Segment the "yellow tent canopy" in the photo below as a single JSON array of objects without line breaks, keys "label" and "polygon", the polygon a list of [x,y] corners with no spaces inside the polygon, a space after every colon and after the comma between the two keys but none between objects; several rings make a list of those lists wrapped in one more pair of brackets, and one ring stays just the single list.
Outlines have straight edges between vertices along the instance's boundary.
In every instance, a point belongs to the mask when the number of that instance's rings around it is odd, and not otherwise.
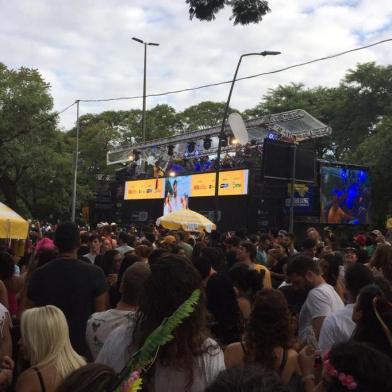
[{"label": "yellow tent canopy", "polygon": [[29,223],[14,211],[8,207],[4,204],[0,202],[0,238],[13,239],[27,239]]},{"label": "yellow tent canopy", "polygon": [[182,209],[168,214],[157,219],[156,224],[168,229],[173,230],[177,230],[181,229],[185,231],[197,231],[201,232],[204,230],[207,232],[211,232],[212,230],[216,230],[216,226],[212,222],[202,215],[194,211],[187,209]]}]

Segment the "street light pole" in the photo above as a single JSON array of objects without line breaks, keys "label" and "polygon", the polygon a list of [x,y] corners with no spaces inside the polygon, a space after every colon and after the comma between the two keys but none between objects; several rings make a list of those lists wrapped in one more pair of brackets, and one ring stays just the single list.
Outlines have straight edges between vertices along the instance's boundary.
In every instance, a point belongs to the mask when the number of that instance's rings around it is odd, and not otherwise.
[{"label": "street light pole", "polygon": [[218,147],[216,161],[215,191],[214,197],[215,201],[214,221],[217,227],[218,225],[219,198],[219,180],[221,165],[221,144],[223,139],[225,135],[224,131],[231,98],[234,86],[236,80],[240,65],[242,61],[243,57],[254,56],[259,56],[278,55],[282,52],[274,51],[264,51],[257,53],[250,53],[241,55],[239,60],[237,66],[231,85],[227,101],[226,102],[223,118],[219,135],[218,142]]},{"label": "street light pole", "polygon": [[146,42],[138,38],[134,37],[132,37],[132,41],[133,40],[140,43],[144,45],[144,69],[143,90],[143,99],[142,120],[142,130],[143,142],[145,142],[146,138],[146,80],[147,58],[147,46],[159,46],[159,43],[150,42]]},{"label": "street light pole", "polygon": [[80,129],[79,112],[79,105],[80,101],[78,100],[76,101],[77,107],[76,132],[76,145],[75,149],[74,166],[74,176],[73,189],[72,204],[71,221],[75,223],[76,209],[77,186],[78,165],[79,145],[79,133]]}]

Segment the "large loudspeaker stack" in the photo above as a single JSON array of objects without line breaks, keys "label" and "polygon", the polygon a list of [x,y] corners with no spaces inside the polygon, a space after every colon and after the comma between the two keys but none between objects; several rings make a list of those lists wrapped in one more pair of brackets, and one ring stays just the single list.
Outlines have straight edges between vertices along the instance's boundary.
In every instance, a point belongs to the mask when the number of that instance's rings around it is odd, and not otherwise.
[{"label": "large loudspeaker stack", "polygon": [[313,183],[315,180],[315,151],[308,148],[303,148],[301,145],[279,141],[271,139],[265,139],[263,149],[263,173],[265,178],[290,181],[293,177],[294,149],[296,149],[296,154],[295,164],[296,168],[295,173],[295,180],[299,182],[306,182]]},{"label": "large loudspeaker stack", "polygon": [[314,150],[302,147],[300,144],[296,144],[270,139],[265,139],[263,149],[263,189],[261,194],[260,207],[261,205],[258,227],[284,227],[286,222],[283,221],[288,218],[283,212],[285,208],[285,201],[288,196],[288,185],[291,184],[293,174],[294,152],[295,148],[295,183],[315,183],[315,167],[316,163]]}]

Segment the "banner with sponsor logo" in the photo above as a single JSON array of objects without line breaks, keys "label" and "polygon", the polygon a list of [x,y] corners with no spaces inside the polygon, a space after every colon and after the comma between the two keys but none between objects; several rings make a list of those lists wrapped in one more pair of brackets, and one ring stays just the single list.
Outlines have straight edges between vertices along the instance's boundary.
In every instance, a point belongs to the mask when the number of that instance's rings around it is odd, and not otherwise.
[{"label": "banner with sponsor logo", "polygon": [[[215,172],[210,172],[206,173],[196,174],[191,175],[153,179],[127,181],[125,186],[124,195],[124,200],[160,199],[164,199],[169,202],[175,210],[179,208],[186,208],[189,197],[210,197],[215,195],[215,182],[216,176]],[[225,196],[246,195],[248,192],[248,182],[249,170],[233,170],[231,171],[221,171],[219,177],[219,196]]]},{"label": "banner with sponsor logo", "polygon": [[164,196],[164,178],[159,178],[157,179],[152,179],[140,180],[128,181],[125,183],[124,196],[124,200],[132,200],[155,199],[162,199]]}]

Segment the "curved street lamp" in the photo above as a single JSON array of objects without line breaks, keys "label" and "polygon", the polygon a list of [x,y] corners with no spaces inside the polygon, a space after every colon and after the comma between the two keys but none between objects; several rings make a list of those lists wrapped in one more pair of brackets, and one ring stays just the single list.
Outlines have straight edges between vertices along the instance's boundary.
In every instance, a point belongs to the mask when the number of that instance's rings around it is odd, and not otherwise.
[{"label": "curved street lamp", "polygon": [[224,132],[228,111],[233,90],[234,86],[237,76],[240,65],[244,57],[255,56],[264,56],[278,55],[282,53],[278,51],[264,51],[262,52],[248,53],[240,56],[234,76],[231,85],[227,101],[226,102],[224,114],[220,131],[218,141],[218,146],[216,162],[217,164],[215,182],[215,193],[214,197],[215,199],[214,222],[218,228],[218,221],[219,199],[219,177],[221,166],[220,158],[221,156],[221,143],[224,136]]}]

